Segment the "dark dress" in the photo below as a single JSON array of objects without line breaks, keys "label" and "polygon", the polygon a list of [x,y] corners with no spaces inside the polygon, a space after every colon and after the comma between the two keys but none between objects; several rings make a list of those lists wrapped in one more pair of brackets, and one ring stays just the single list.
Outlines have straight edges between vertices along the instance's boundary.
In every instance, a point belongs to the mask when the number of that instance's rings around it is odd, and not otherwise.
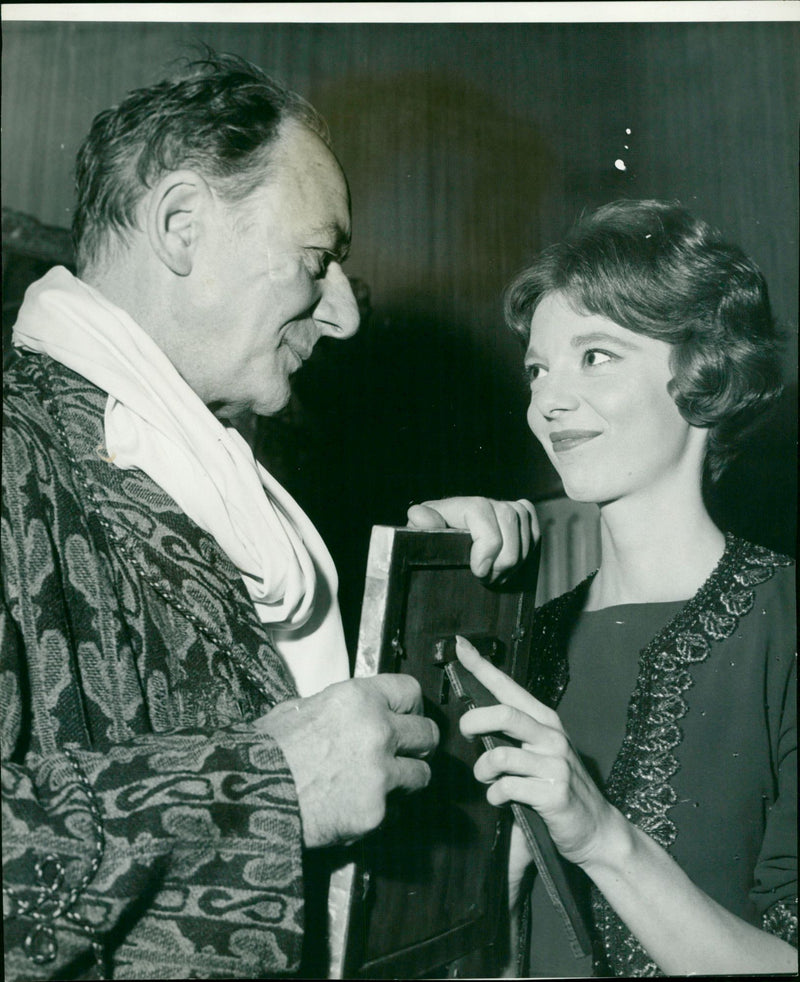
[{"label": "dark dress", "polygon": [[[537,615],[532,692],[557,708],[567,733],[605,794],[631,821],[667,849],[697,886],[740,918],[797,944],[796,639],[792,561],[729,536],[723,559],[699,593],[688,602],[620,606],[583,613],[590,580],[544,607]],[[583,906],[596,942],[593,958],[574,958],[562,923],[540,885],[535,882],[531,896],[530,957],[522,972],[533,976],[656,975],[660,972],[580,869],[565,863],[578,900]]]}]

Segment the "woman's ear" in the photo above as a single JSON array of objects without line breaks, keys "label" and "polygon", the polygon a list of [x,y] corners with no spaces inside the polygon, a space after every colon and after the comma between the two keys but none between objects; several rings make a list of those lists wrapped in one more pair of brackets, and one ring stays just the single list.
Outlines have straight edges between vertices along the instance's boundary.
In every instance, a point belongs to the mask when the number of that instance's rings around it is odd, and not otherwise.
[{"label": "woman's ear", "polygon": [[198,239],[205,215],[213,197],[209,185],[201,175],[191,170],[182,170],[169,173],[160,179],[151,191],[146,215],[147,233],[151,248],[166,266],[178,276],[188,276],[192,271]]}]

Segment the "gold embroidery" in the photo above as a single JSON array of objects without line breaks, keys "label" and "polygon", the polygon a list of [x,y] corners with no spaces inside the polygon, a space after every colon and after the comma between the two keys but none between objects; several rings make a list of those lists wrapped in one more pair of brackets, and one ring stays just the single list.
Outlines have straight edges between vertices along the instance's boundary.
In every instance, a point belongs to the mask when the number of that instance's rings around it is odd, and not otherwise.
[{"label": "gold embroidery", "polygon": [[101,444],[96,447],[96,452],[100,458],[102,460],[108,463],[113,463],[116,457],[116,452],[109,455],[108,451],[104,445]]}]

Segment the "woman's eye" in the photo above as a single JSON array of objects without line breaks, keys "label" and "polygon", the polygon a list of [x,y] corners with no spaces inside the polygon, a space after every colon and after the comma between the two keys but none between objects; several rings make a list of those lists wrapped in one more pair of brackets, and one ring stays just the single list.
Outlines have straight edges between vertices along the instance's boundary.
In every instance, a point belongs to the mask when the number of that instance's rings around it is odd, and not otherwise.
[{"label": "woman's eye", "polygon": [[547,373],[547,369],[543,366],[539,364],[533,364],[525,366],[525,375],[529,384],[539,379]]},{"label": "woman's eye", "polygon": [[590,349],[585,352],[584,359],[585,364],[592,367],[609,362],[613,359],[614,356],[607,352],[597,349]]}]

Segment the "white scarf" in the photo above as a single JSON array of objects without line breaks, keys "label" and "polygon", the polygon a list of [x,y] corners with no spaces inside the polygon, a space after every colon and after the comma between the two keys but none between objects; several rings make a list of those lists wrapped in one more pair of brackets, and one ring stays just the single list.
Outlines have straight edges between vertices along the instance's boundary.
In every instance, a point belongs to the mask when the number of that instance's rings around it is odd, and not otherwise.
[{"label": "white scarf", "polygon": [[212,535],[240,573],[260,619],[271,626],[275,642],[290,667],[301,695],[307,695],[348,676],[348,661],[337,597],[338,579],[331,556],[310,520],[285,489],[256,461],[246,441],[234,429],[224,426],[205,406],[149,335],[126,313],[62,267],[56,267],[27,289],[13,332],[14,345],[49,355],[109,394],[105,412],[105,435],[107,455],[119,469],[139,468],[151,477],[199,527]]}]

